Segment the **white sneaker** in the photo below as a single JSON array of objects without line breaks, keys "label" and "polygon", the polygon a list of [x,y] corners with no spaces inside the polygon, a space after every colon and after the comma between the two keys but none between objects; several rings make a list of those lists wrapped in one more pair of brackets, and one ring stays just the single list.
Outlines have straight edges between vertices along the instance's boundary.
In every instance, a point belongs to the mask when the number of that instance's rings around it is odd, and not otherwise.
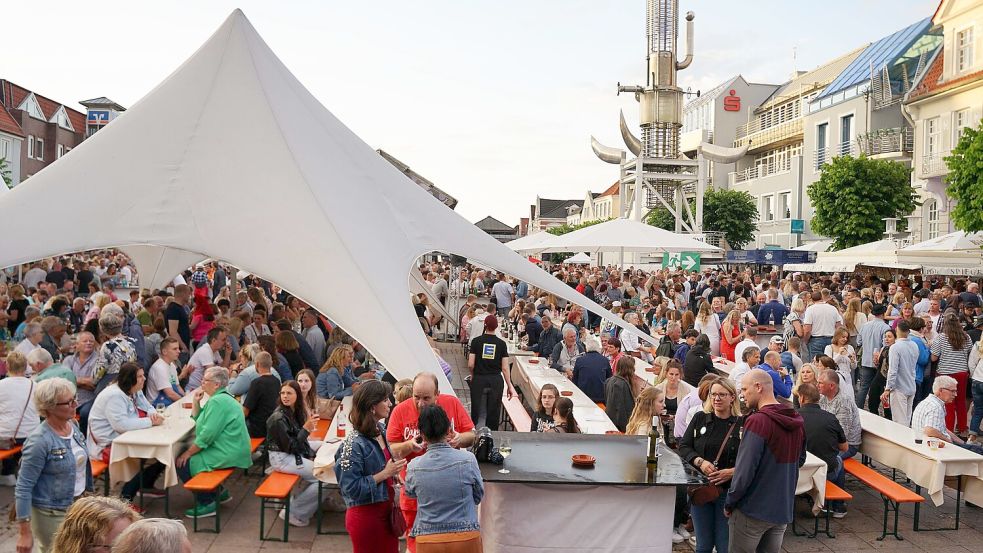
[{"label": "white sneaker", "polygon": [[685,540],[686,540],[690,539],[691,535],[691,533],[687,531],[684,524],[681,524],[677,527],[676,532]]},{"label": "white sneaker", "polygon": [[[289,521],[290,526],[299,527],[305,527],[309,525],[311,521],[303,521],[298,519],[291,515]],[[278,514],[278,518],[283,521],[285,517],[285,510],[281,509]]]},{"label": "white sneaker", "polygon": [[0,486],[10,487],[14,487],[16,484],[16,475],[5,475],[0,477]]},{"label": "white sneaker", "polygon": [[672,536],[672,543],[675,544],[679,544],[684,542],[685,538],[679,534],[677,530],[674,530]]}]

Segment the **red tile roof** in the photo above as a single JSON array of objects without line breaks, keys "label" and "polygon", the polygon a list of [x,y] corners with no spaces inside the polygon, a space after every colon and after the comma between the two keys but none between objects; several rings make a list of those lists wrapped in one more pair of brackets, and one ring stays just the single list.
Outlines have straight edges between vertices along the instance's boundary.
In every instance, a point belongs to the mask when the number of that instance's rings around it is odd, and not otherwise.
[{"label": "red tile roof", "polygon": [[24,135],[20,126],[7,110],[4,106],[0,105],[0,131],[17,136],[23,137]]},{"label": "red tile roof", "polygon": [[943,66],[944,60],[944,51],[940,51],[933,62],[929,67],[917,86],[909,93],[908,100],[913,101],[937,94],[941,93],[972,81],[981,80],[983,77],[983,71],[978,71],[946,81],[942,81]]},{"label": "red tile roof", "polygon": [[611,195],[618,194],[620,189],[620,182],[616,182],[608,188],[597,197],[602,197]]},{"label": "red tile roof", "polygon": [[[10,109],[16,109],[32,91],[31,91],[9,81],[3,80],[5,86],[4,97],[8,99],[7,106]],[[57,110],[59,106],[63,105],[42,95],[35,93],[35,96],[46,120],[50,120]],[[86,115],[65,105],[70,120],[76,132],[81,133],[85,133]]]}]

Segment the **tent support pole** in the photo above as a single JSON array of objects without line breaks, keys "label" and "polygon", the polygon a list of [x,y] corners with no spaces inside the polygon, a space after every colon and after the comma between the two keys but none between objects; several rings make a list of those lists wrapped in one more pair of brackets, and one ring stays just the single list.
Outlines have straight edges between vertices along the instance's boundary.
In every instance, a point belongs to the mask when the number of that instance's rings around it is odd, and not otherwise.
[{"label": "tent support pole", "polygon": [[238,270],[236,267],[230,267],[230,313],[235,311],[237,308],[237,296],[238,280],[237,276]]}]

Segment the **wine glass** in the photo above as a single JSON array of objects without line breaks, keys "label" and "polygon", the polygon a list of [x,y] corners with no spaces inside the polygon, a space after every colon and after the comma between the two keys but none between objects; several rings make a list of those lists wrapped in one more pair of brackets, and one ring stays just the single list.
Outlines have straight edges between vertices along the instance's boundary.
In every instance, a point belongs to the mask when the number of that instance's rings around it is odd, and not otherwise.
[{"label": "wine glass", "polygon": [[155,408],[157,413],[162,419],[166,417],[166,408],[163,402],[160,402],[156,403]]},{"label": "wine glass", "polygon": [[[503,459],[507,459],[510,455],[512,450],[511,441],[509,438],[503,438],[500,443],[498,450],[501,455],[502,455]],[[504,467],[497,472],[507,474],[511,472],[503,466]]]}]

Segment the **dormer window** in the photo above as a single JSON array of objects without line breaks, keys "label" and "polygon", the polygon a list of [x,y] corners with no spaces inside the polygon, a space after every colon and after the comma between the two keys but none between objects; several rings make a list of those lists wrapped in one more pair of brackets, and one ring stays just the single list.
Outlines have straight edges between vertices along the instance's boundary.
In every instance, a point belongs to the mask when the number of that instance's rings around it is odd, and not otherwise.
[{"label": "dormer window", "polygon": [[957,32],[956,39],[957,57],[956,55],[957,67],[957,72],[962,73],[972,68],[974,61],[974,38],[973,27],[969,27],[961,31]]}]

